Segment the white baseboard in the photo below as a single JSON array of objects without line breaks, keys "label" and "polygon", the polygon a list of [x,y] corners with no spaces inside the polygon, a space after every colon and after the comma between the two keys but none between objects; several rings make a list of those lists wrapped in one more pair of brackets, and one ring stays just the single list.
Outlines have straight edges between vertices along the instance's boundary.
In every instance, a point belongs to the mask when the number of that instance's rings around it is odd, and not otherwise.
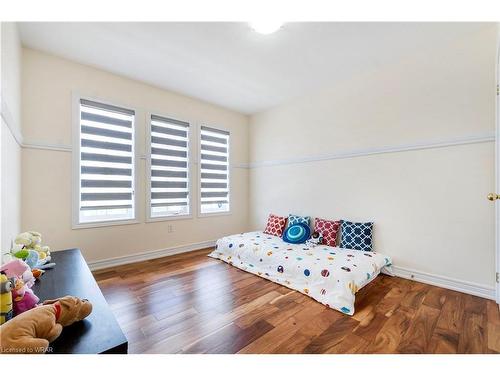
[{"label": "white baseboard", "polygon": [[[495,289],[486,285],[474,283],[442,276],[431,274],[424,272],[397,266],[392,266],[393,275],[399,277],[428,284],[444,288],[489,299],[495,300]],[[199,250],[215,246],[216,240],[208,241],[146,252],[101,260],[88,262],[88,266],[92,271],[153,259]]]},{"label": "white baseboard", "polygon": [[493,300],[495,300],[495,289],[489,286],[451,278],[405,268],[402,267],[392,266],[393,271],[395,276],[428,284],[456,291],[481,297]]},{"label": "white baseboard", "polygon": [[88,262],[88,266],[92,271],[102,269],[133,263],[159,258],[192,251],[199,250],[215,246],[216,240],[208,241],[163,249],[151,251],[130,255],[120,257],[110,258],[102,260]]}]

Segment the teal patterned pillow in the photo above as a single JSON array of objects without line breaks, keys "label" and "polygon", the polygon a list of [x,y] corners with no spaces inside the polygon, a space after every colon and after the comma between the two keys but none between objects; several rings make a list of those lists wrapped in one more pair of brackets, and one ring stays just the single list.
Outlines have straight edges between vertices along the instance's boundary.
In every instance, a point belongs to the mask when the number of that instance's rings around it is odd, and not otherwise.
[{"label": "teal patterned pillow", "polygon": [[301,223],[306,225],[309,226],[310,226],[310,216],[301,216],[289,214],[286,228],[290,227],[292,225]]}]

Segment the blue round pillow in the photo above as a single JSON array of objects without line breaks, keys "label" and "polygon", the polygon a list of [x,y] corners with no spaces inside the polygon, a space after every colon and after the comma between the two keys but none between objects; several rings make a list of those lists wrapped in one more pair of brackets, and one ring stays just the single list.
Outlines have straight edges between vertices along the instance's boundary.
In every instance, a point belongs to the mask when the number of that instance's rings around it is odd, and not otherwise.
[{"label": "blue round pillow", "polygon": [[282,237],[285,242],[295,244],[299,244],[304,243],[310,238],[311,232],[309,226],[303,223],[298,223],[292,225],[286,229]]}]

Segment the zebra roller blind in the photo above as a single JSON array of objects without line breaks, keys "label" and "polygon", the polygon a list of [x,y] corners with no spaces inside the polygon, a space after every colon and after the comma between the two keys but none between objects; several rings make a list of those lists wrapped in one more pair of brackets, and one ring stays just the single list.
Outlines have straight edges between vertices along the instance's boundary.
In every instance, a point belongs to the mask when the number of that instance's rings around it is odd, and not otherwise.
[{"label": "zebra roller blind", "polygon": [[204,126],[201,126],[200,133],[200,213],[204,214],[213,213],[228,212],[230,208],[229,171],[229,143],[230,133],[226,131],[221,130]]},{"label": "zebra roller blind", "polygon": [[150,181],[150,217],[153,218],[186,215],[190,215],[189,176],[189,123],[159,116],[153,114],[150,119],[151,133],[150,140],[151,144]]},{"label": "zebra roller blind", "polygon": [[96,102],[80,98],[80,144],[79,223],[134,219],[134,125],[135,111],[111,105]]}]

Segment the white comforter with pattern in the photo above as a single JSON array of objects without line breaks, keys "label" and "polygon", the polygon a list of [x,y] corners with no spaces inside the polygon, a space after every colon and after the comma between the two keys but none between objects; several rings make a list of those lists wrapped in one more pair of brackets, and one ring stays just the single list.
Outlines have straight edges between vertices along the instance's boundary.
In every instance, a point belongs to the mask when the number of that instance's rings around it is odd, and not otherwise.
[{"label": "white comforter with pattern", "polygon": [[388,274],[392,274],[390,258],[379,253],[345,249],[321,245],[314,247],[308,247],[304,244],[295,245],[284,242],[281,238],[259,232],[250,232],[224,237],[218,240],[216,249],[208,256],[222,260],[245,271],[252,273],[305,294],[325,305],[349,315],[354,315],[354,305],[356,292],[371,281],[382,271]]}]

